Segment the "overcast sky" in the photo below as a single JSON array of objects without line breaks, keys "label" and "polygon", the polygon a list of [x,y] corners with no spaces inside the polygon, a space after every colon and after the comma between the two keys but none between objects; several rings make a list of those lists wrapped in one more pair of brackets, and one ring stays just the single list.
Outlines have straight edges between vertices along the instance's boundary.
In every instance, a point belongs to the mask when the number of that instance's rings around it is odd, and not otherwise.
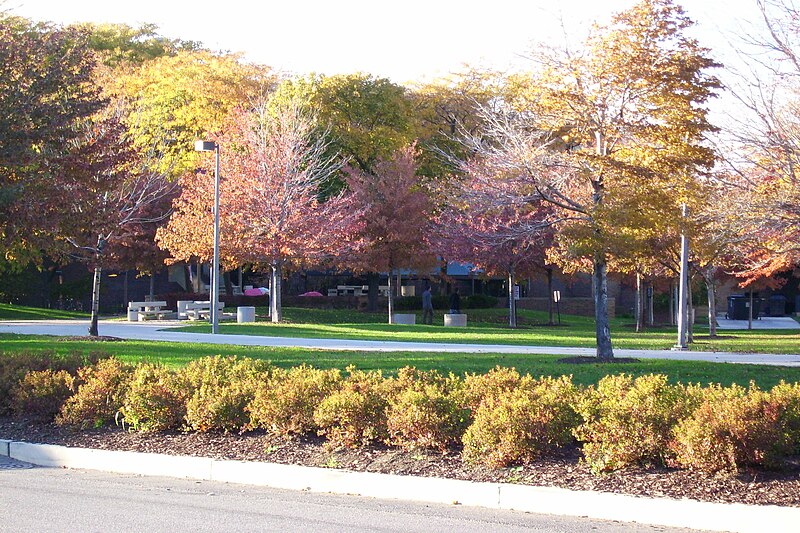
[{"label": "overcast sky", "polygon": [[[537,41],[563,43],[565,34],[573,44],[578,44],[592,21],[607,22],[611,13],[633,6],[634,0],[572,0],[568,2],[533,0],[287,0],[232,0],[213,2],[206,0],[5,0],[5,8],[28,18],[65,24],[78,21],[105,22],[123,22],[134,26],[146,22],[157,24],[166,37],[200,41],[212,49],[243,52],[248,59],[291,73],[341,73],[364,72],[388,77],[399,83],[437,77],[457,70],[465,63],[502,69],[518,67],[524,63],[524,55]],[[742,25],[756,19],[755,0],[685,0],[682,4],[691,18],[698,22],[696,35],[706,47],[713,48],[719,61],[730,62],[733,58],[725,49],[727,43],[742,33]]]}]

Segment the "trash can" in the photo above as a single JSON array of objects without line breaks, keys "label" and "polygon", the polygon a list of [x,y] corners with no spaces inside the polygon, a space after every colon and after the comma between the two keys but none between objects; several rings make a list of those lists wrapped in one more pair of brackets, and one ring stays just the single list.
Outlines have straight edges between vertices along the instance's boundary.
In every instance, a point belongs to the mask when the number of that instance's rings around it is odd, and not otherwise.
[{"label": "trash can", "polygon": [[237,323],[246,323],[255,322],[255,306],[241,306],[237,308]]},{"label": "trash can", "polygon": [[[732,295],[728,297],[727,318],[733,320],[748,320],[749,316],[750,297],[747,295]],[[752,318],[757,319],[759,315],[761,299],[755,296],[753,298],[753,307]]]},{"label": "trash can", "polygon": [[786,312],[786,306],[787,300],[786,296],[779,294],[775,294],[770,296],[768,300],[769,316],[774,317],[785,316]]}]

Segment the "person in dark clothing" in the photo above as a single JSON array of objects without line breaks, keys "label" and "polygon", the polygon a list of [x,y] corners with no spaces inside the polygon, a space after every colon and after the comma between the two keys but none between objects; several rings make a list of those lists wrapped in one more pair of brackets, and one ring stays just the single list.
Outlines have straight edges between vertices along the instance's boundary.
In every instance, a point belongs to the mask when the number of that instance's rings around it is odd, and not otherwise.
[{"label": "person in dark clothing", "polygon": [[432,295],[430,287],[426,287],[422,295],[423,319],[423,324],[433,324],[433,316]]},{"label": "person in dark clothing", "polygon": [[455,288],[453,293],[450,296],[450,314],[461,314],[460,303],[460,299],[459,292],[458,288]]}]

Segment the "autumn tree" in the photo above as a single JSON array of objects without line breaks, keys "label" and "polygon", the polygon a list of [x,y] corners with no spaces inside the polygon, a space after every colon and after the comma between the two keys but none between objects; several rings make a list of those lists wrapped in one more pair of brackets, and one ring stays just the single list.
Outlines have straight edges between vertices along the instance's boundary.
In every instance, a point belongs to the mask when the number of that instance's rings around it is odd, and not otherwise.
[{"label": "autumn tree", "polygon": [[[552,245],[554,225],[558,222],[553,207],[530,195],[528,189],[518,180],[496,175],[497,168],[474,159],[464,164],[465,176],[434,187],[443,203],[435,219],[432,242],[437,255],[472,264],[493,276],[501,276],[507,279],[508,292],[509,326],[513,328],[517,325],[514,289],[518,276],[532,276],[537,270],[548,271],[547,249]],[[552,324],[552,307],[549,318]]]},{"label": "autumn tree", "polygon": [[431,268],[434,262],[426,237],[428,232],[431,213],[431,205],[427,194],[420,186],[420,178],[416,175],[417,166],[415,158],[417,151],[413,144],[395,152],[392,158],[375,163],[373,173],[369,174],[353,167],[348,167],[346,178],[349,201],[361,211],[356,223],[357,230],[353,232],[350,243],[345,243],[337,261],[342,266],[364,272],[389,272],[389,283],[388,322],[393,324],[393,276],[397,269],[414,269],[423,270]]},{"label": "autumn tree", "polygon": [[597,28],[586,43],[583,55],[548,50],[537,57],[541,69],[530,80],[529,87],[504,109],[487,113],[483,136],[472,143],[476,154],[499,169],[513,169],[518,179],[527,181],[532,191],[565,212],[560,239],[569,236],[572,241],[565,249],[591,261],[593,281],[598,359],[607,360],[613,357],[607,303],[607,274],[611,240],[615,233],[613,201],[657,184],[663,190],[681,191],[670,197],[677,217],[679,204],[686,202],[694,174],[713,162],[712,154],[702,143],[704,134],[711,130],[704,106],[719,82],[705,71],[716,65],[697,42],[685,34],[692,24],[680,8],[665,0],[644,0],[629,10],[614,16],[610,26]]},{"label": "autumn tree", "polygon": [[[347,225],[358,212],[344,205],[344,199],[339,195],[321,203],[318,198],[320,185],[342,166],[338,157],[327,157],[326,137],[317,135],[315,118],[307,109],[295,102],[260,102],[252,109],[238,109],[231,116],[218,140],[221,152],[220,255],[222,265],[228,268],[250,263],[257,269],[270,269],[272,276],[270,299],[272,322],[281,321],[281,284],[284,268],[307,259],[318,259],[331,252],[334,244],[346,238]],[[168,224],[157,232],[157,241],[177,260],[210,259],[213,251],[212,219],[213,192],[213,162],[207,161],[197,172],[187,173],[181,178],[182,194],[173,204],[174,212]]]},{"label": "autumn tree", "polygon": [[207,132],[219,131],[225,118],[234,109],[267,92],[275,81],[267,67],[242,63],[236,55],[213,53],[201,50],[179,51],[172,55],[164,55],[137,65],[124,66],[108,71],[103,81],[105,92],[111,97],[126,101],[132,117],[127,121],[131,140],[139,151],[147,151],[156,148],[159,153],[160,172],[171,171],[176,178],[187,171],[193,170],[200,156],[191,149],[195,140],[204,137]]},{"label": "autumn tree", "polygon": [[111,262],[110,250],[124,246],[126,239],[145,224],[157,222],[166,218],[169,212],[168,199],[175,187],[165,176],[140,167],[136,152],[130,148],[125,129],[116,110],[112,108],[79,125],[81,137],[76,139],[44,203],[51,214],[52,226],[46,229],[55,239],[48,250],[52,253],[65,255],[71,259],[88,263],[94,272],[93,283],[90,336],[98,336],[98,321],[100,298],[100,284],[102,269]]},{"label": "autumn tree", "polygon": [[0,144],[0,249],[7,266],[23,266],[39,257],[39,251],[48,240],[48,234],[42,229],[49,224],[49,211],[42,209],[40,202],[42,195],[55,185],[53,181],[69,152],[71,144],[78,141],[82,134],[76,126],[103,106],[97,87],[92,84],[94,57],[88,46],[86,33],[71,29],[65,29],[45,24],[34,24],[27,20],[0,13]]},{"label": "autumn tree", "polygon": [[800,49],[800,29],[797,24],[800,14],[800,9],[793,0],[755,0],[762,16],[760,23],[748,37],[742,56],[750,68],[739,80],[730,84],[744,108],[727,130],[731,143],[722,147],[729,173],[723,183],[731,190],[731,198],[737,206],[737,227],[739,236],[755,235],[749,248],[739,246],[742,263],[732,271],[747,285],[761,279],[771,278],[777,273],[796,268],[800,263],[800,178],[797,170],[800,159]]}]

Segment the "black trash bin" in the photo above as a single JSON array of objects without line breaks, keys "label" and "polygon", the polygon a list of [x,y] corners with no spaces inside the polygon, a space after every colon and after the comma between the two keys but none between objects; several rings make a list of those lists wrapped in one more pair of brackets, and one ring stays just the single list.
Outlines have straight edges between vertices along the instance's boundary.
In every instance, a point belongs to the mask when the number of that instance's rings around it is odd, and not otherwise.
[{"label": "black trash bin", "polygon": [[786,306],[787,300],[786,296],[780,294],[776,294],[769,297],[768,303],[769,311],[769,316],[774,317],[785,316],[786,312]]},{"label": "black trash bin", "polygon": [[[728,303],[727,318],[733,320],[748,320],[749,316],[749,311],[750,297],[747,295],[732,295],[728,297]],[[757,319],[760,312],[760,307],[761,299],[754,296],[753,299],[753,319]]]}]

